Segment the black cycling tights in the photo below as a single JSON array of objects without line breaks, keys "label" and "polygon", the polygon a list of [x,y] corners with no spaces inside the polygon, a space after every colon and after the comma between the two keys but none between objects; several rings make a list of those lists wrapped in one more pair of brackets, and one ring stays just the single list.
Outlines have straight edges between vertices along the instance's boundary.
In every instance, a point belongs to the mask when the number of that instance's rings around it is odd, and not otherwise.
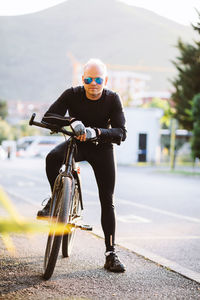
[{"label": "black cycling tights", "polygon": [[[92,167],[94,171],[99,192],[99,196],[101,205],[101,222],[105,237],[106,251],[114,251],[115,235],[115,213],[113,201],[113,195],[115,183],[115,165],[113,151],[113,146],[110,144],[102,144],[96,145],[90,142],[77,142],[77,150],[75,154],[75,161],[88,161]],[[54,182],[59,172],[61,166],[64,160],[64,153],[66,153],[67,142],[64,142],[55,148],[47,155],[46,160],[46,173],[52,189],[53,189]]]}]

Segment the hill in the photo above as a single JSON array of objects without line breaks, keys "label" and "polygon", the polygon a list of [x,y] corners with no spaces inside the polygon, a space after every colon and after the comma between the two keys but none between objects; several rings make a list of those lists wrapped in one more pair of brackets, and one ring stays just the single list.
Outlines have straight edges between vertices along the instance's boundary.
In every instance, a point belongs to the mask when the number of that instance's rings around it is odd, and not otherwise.
[{"label": "hill", "polygon": [[129,6],[115,0],[68,0],[68,1],[40,12],[27,15],[11,17],[0,17],[0,38],[1,42],[0,53],[0,98],[7,99],[34,101],[53,101],[66,87],[71,86],[72,76],[72,63],[67,53],[71,51],[78,61],[85,62],[91,57],[98,57],[107,63],[131,66],[135,66],[134,70],[151,75],[152,79],[149,83],[149,90],[167,90],[170,86],[167,78],[173,77],[174,71],[173,66],[170,61],[178,54],[174,46],[180,36],[185,41],[191,42],[194,37],[193,30],[189,27],[173,22],[145,9]]}]

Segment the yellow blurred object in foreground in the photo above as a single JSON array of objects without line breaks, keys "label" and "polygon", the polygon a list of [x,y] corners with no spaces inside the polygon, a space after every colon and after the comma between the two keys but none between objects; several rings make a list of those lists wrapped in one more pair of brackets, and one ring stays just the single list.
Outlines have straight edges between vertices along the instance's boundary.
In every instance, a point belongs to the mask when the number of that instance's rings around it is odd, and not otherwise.
[{"label": "yellow blurred object in foreground", "polygon": [[[71,226],[67,226],[62,223],[51,223],[49,222],[44,224],[37,221],[33,221],[27,220],[20,216],[12,203],[6,194],[0,186],[0,205],[4,207],[4,209],[9,213],[9,217],[0,218],[0,232],[2,235],[2,239],[5,246],[10,253],[14,255],[15,247],[9,234],[10,233],[16,233],[18,234],[23,233],[27,234],[42,233],[46,232],[54,235],[55,234],[60,235],[71,232]],[[51,220],[45,218],[46,222],[47,221]]]}]

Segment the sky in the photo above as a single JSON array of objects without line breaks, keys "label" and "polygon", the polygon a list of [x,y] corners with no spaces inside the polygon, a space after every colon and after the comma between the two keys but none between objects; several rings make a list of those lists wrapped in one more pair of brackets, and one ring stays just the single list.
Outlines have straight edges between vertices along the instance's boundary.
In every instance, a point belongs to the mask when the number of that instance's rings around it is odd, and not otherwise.
[{"label": "sky", "polygon": [[[158,0],[117,0],[119,1],[127,3],[127,4],[145,8],[155,12],[160,15],[177,22],[181,24],[190,26],[191,23],[196,24],[199,18],[195,8],[200,12],[200,0],[162,0],[164,1]],[[20,15],[32,13],[40,11],[58,4],[68,0],[0,0],[0,16],[5,16]]]}]

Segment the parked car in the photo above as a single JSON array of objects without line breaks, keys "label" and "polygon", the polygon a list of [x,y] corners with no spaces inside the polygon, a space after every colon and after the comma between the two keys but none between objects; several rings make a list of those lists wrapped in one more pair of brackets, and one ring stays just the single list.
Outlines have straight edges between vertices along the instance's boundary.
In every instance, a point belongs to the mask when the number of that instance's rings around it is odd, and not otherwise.
[{"label": "parked car", "polygon": [[33,157],[45,157],[51,149],[53,149],[55,146],[64,141],[63,137],[61,136],[28,136],[22,138],[17,141],[17,154],[15,154],[19,157],[24,157],[28,158]]}]

